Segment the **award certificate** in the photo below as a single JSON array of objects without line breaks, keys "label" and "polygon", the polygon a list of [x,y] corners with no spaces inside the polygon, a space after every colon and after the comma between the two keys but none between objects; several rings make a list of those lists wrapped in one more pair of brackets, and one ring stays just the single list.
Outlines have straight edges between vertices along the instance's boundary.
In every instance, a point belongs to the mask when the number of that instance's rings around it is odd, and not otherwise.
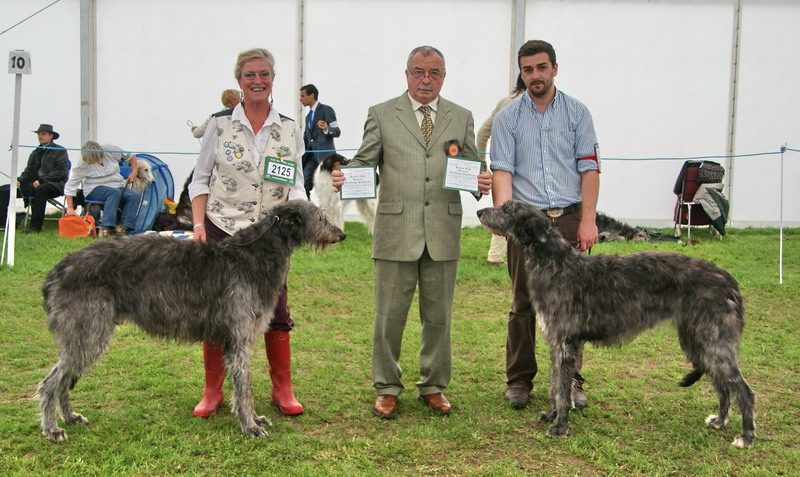
[{"label": "award certificate", "polygon": [[340,188],[340,198],[344,200],[367,199],[376,197],[376,175],[375,168],[371,167],[363,167],[358,166],[354,167],[344,167],[339,169],[345,176],[345,181]]},{"label": "award certificate", "polygon": [[470,192],[478,192],[478,176],[480,173],[483,162],[479,160],[465,159],[458,157],[447,157],[443,188],[450,189],[462,190]]}]

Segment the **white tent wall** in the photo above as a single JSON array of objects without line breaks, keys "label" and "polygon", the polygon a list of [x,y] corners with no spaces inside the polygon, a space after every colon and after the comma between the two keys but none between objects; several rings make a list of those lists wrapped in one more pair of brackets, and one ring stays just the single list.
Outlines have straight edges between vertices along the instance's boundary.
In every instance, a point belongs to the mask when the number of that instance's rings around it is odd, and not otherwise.
[{"label": "white tent wall", "polygon": [[238,52],[255,47],[268,48],[276,59],[276,79],[273,90],[274,106],[285,115],[294,116],[297,99],[294,89],[295,64],[296,8],[293,1],[238,0],[234,2],[207,0],[161,2],[157,0],[99,0],[97,4],[97,34],[98,136],[101,142],[108,142],[135,150],[151,151],[169,165],[178,189],[193,169],[196,155],[158,154],[162,152],[199,152],[199,142],[191,135],[187,120],[199,125],[212,113],[223,109],[220,97],[224,89],[239,89],[233,74]]},{"label": "white tent wall", "polygon": [[[163,152],[197,153],[200,144],[190,135],[186,119],[198,124],[220,107],[221,90],[236,87],[232,70],[238,51],[257,46],[269,48],[276,57],[275,107],[293,118],[299,114],[298,89],[303,82],[318,85],[321,101],[335,108],[342,131],[337,148],[358,148],[368,107],[400,94],[405,88],[403,70],[407,54],[415,46],[429,43],[444,51],[448,74],[441,94],[473,111],[476,130],[510,88],[509,61],[517,47],[510,38],[514,0],[304,0],[302,78],[298,70],[298,2],[285,0],[172,0],[97,0],[97,140],[155,154],[169,164],[178,188],[191,171],[196,156]],[[723,156],[728,154],[731,77],[736,2],[732,0],[527,0],[524,37],[546,39],[555,45],[560,66],[556,86],[585,103],[592,111],[603,157],[626,159],[665,157]],[[787,0],[742,0],[738,88],[734,155],[776,151],[785,143],[800,142],[800,96],[795,93],[800,63],[794,45],[800,44],[800,3]],[[80,0],[63,0],[0,36],[0,48],[30,50],[34,74],[24,77],[20,144],[35,145],[35,136],[29,132],[42,122],[52,123],[61,134],[60,144],[70,148],[80,147]],[[605,160],[601,178],[600,209],[633,224],[667,227],[671,222],[675,196],[671,193],[682,160]],[[779,223],[780,155],[735,158],[732,163],[732,226],[774,226]],[[0,0],[3,30],[52,2]],[[14,77],[5,73],[0,81],[0,128],[11,142]],[[800,197],[784,194],[783,219],[787,225],[800,226]],[[789,152],[785,160],[785,184],[800,180],[800,154]],[[491,203],[464,195],[466,225],[476,224],[474,211]],[[0,171],[10,172],[10,152],[0,148]],[[20,149],[20,168],[31,149]]]},{"label": "white tent wall", "polygon": [[[800,3],[795,0],[766,1],[748,0],[743,2],[741,54],[739,82],[739,99],[735,145],[737,154],[753,153],[776,148],[788,142],[788,147],[800,150],[800,53],[797,48],[800,43]],[[774,225],[780,221],[781,157],[777,155],[755,158],[734,158],[733,210],[735,227]],[[800,219],[800,196],[795,192],[800,181],[800,154],[789,152],[784,156],[783,195],[783,219],[787,225],[798,226]]]},{"label": "white tent wall", "polygon": [[[19,145],[38,146],[36,134],[32,133],[40,123],[50,123],[61,136],[56,142],[66,147],[80,147],[80,34],[79,1],[72,0],[60,2],[0,36],[0,55],[7,61],[9,51],[18,49],[30,52],[32,74],[22,75],[22,84],[19,139]],[[0,184],[10,183],[7,176],[11,170],[11,155],[10,146],[12,142],[15,83],[15,75],[9,74],[7,62],[0,71]],[[0,0],[0,31],[4,31],[38,10],[47,6],[51,1],[32,1]],[[32,149],[20,146],[18,174],[23,172]],[[74,162],[79,156],[71,155],[70,159]]]},{"label": "white tent wall", "polygon": [[[526,27],[527,37],[547,39],[556,49],[559,71],[555,81],[557,88],[585,103],[592,113],[602,156],[608,158],[682,157],[725,153],[730,69],[732,20],[731,2],[679,2],[615,1],[599,2],[571,1],[529,1]],[[607,160],[602,162],[601,187],[598,209],[633,223],[665,224],[671,221],[676,198],[672,190],[683,161],[625,161]]]}]

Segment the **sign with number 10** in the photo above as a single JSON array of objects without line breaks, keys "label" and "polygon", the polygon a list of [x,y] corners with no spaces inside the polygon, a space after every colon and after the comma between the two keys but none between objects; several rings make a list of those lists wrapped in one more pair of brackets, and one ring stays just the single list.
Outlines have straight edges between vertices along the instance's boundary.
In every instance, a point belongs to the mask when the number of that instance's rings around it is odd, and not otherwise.
[{"label": "sign with number 10", "polygon": [[31,65],[30,54],[28,51],[18,50],[13,50],[9,52],[9,68],[8,73],[13,74],[31,74]]}]

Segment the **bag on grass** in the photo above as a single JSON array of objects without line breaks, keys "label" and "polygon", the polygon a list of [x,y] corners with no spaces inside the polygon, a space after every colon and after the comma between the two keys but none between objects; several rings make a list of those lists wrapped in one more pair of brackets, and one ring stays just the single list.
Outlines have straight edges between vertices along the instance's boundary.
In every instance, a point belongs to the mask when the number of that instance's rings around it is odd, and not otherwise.
[{"label": "bag on grass", "polygon": [[58,221],[59,235],[68,238],[77,238],[82,237],[95,236],[96,234],[94,217],[90,215],[82,216],[72,215],[62,217]]}]

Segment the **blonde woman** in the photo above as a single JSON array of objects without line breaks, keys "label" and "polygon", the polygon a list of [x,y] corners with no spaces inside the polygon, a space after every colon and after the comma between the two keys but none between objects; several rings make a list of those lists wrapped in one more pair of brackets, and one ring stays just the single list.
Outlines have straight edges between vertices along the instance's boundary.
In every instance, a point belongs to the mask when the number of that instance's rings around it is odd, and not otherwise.
[{"label": "blonde woman", "polygon": [[[239,53],[233,73],[241,89],[242,101],[233,108],[213,115],[203,138],[199,156],[188,190],[192,201],[194,241],[219,241],[263,218],[270,207],[291,200],[307,200],[303,179],[302,158],[305,148],[298,125],[291,119],[280,114],[272,105],[272,93],[275,76],[275,59],[268,50],[257,48]],[[285,415],[303,414],[304,409],[294,396],[291,380],[290,332],[294,326],[288,305],[287,290],[284,283],[268,331],[264,334],[272,388],[270,401]],[[223,360],[223,343],[203,342],[205,381],[203,396],[193,412],[195,417],[207,418],[215,414],[224,403],[223,385],[226,369]],[[295,171],[292,181],[268,174],[268,164],[276,161]]]},{"label": "blonde woman", "polygon": [[[82,146],[82,160],[70,170],[69,178],[65,186],[66,215],[76,215],[74,199],[78,189],[82,189],[86,200],[104,201],[101,223],[100,238],[108,237],[111,233],[122,234],[135,229],[139,199],[139,193],[125,187],[126,183],[135,180],[137,167],[135,155],[128,156],[132,170],[128,178],[123,178],[120,173],[119,157],[124,157],[116,146],[103,146],[93,141],[89,141]],[[117,210],[120,206],[123,210],[118,222],[117,218]]]}]

